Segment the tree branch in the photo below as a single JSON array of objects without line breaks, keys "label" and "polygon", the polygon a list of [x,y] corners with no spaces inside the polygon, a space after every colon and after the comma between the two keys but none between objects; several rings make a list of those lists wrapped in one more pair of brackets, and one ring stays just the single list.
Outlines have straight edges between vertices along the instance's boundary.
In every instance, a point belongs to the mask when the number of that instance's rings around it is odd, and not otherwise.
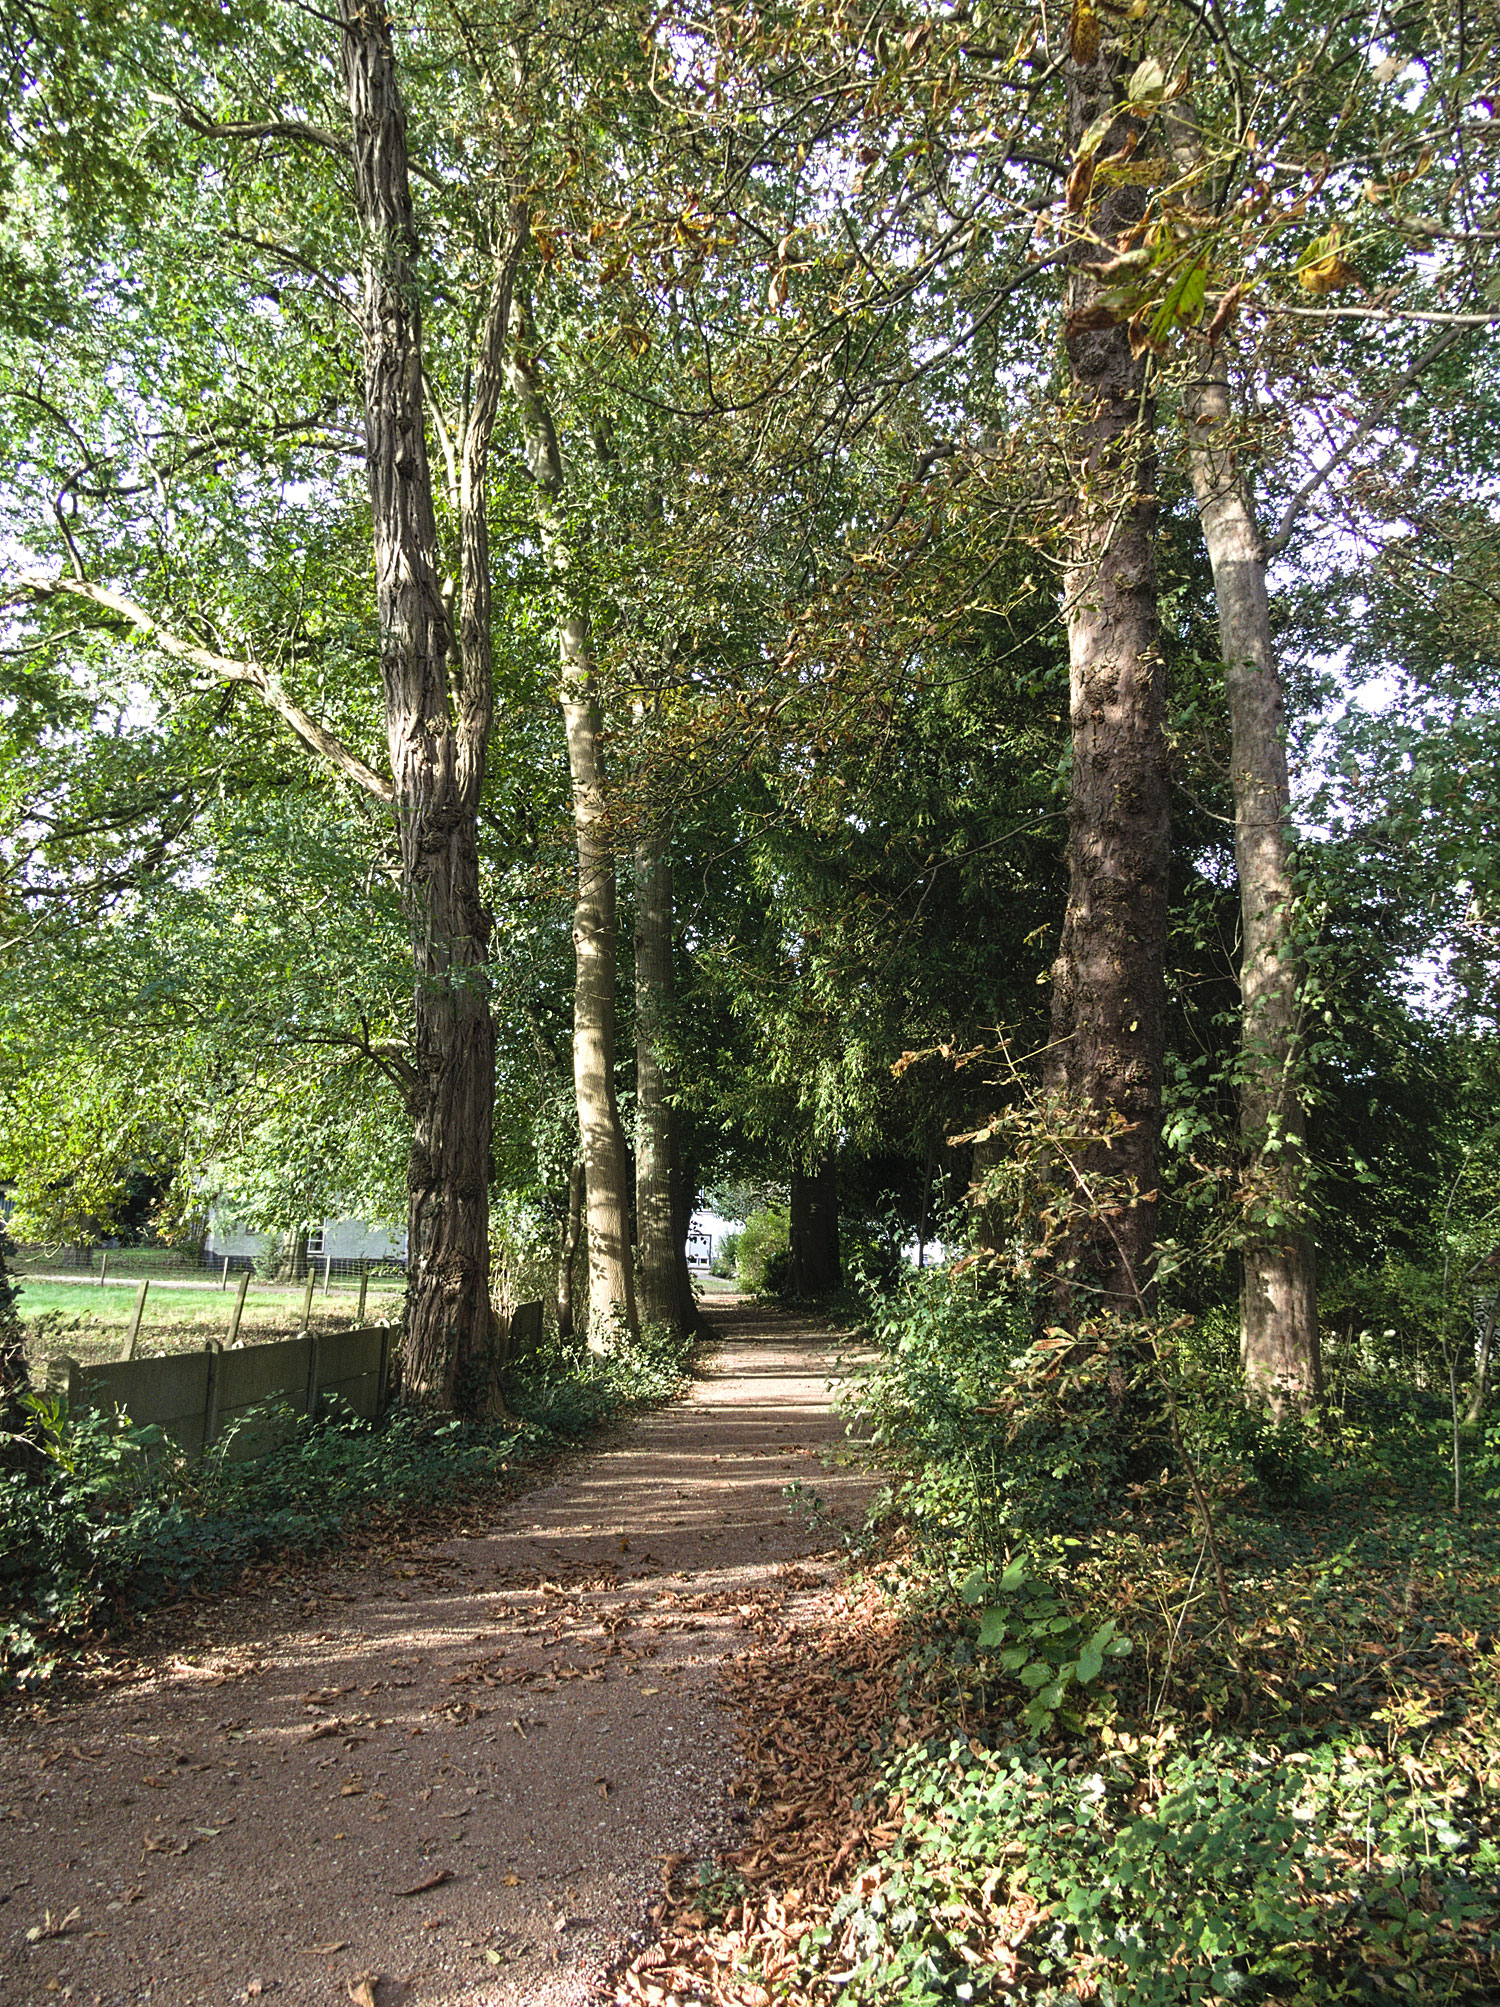
[{"label": "tree branch", "polygon": [[248,140],[270,138],[300,140],[319,147],[347,161],[353,156],[350,141],[330,131],[312,124],[294,120],[253,121],[249,120],[217,121],[205,117],[179,99],[173,101],[178,115],[193,132],[203,137]]},{"label": "tree branch", "polygon": [[144,608],[117,591],[82,579],[28,574],[19,579],[20,590],[31,599],[48,600],[63,594],[81,599],[146,638],[165,655],[189,664],[215,685],[247,685],[313,752],[375,799],[387,805],[394,801],[394,787],[344,746],[342,742],[285,694],[275,673],[257,662],[231,659],[187,641],[160,626]]},{"label": "tree branch", "polygon": [[1298,517],[1308,500],[1381,424],[1398,397],[1424,374],[1466,331],[1466,325],[1451,326],[1425,349],[1404,373],[1389,386],[1364,420],[1359,423],[1337,450],[1298,487],[1285,506],[1275,532],[1264,544],[1264,556],[1268,561],[1278,555],[1287,547]]}]

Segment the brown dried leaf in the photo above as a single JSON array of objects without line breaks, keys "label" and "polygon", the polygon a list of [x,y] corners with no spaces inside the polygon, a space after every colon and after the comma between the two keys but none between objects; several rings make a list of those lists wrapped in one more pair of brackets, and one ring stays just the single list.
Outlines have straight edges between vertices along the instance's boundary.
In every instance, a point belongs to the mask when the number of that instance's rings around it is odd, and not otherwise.
[{"label": "brown dried leaf", "polygon": [[400,1897],[409,1897],[432,1890],[453,1880],[454,1876],[452,1870],[442,1869],[429,1876],[412,1887],[396,1892]]},{"label": "brown dried leaf", "polygon": [[411,1996],[411,1987],[407,1982],[384,1974],[361,1976],[349,1982],[346,1990],[348,1998],[357,2007],[403,2007]]}]

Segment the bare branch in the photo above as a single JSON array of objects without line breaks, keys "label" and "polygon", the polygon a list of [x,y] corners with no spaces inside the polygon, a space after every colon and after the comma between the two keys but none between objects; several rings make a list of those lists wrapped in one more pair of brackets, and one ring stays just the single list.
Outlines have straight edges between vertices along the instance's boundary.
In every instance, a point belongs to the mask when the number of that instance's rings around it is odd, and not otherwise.
[{"label": "bare branch", "polygon": [[1465,328],[1457,326],[1448,329],[1426,348],[1403,374],[1389,385],[1368,414],[1354,429],[1338,449],[1298,487],[1285,506],[1275,532],[1264,544],[1264,556],[1268,560],[1278,555],[1287,547],[1297,520],[1309,499],[1382,423],[1398,397],[1413,384],[1450,348],[1462,337]]}]

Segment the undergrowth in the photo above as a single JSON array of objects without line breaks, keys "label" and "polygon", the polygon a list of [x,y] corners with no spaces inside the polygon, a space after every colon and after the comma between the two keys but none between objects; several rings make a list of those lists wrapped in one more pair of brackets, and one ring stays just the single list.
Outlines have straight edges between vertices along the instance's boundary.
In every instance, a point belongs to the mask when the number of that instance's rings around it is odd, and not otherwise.
[{"label": "undergrowth", "polygon": [[922,2007],[953,2001],[1176,2003],[1500,1999],[1500,1647],[1500,1426],[1469,1444],[1470,1508],[1455,1514],[1446,1498],[1448,1441],[1441,1404],[1356,1386],[1318,1425],[1257,1412],[1184,1319],[1148,1351],[1100,1330],[1086,1343],[1034,1337],[1025,1305],[941,1273],[908,1284],[876,1306],[879,1364],[855,1403],[888,1471],[886,1586],[911,1628],[910,1676],[947,1687],[944,1731],[912,1740],[891,1729],[874,1790],[896,1839],[872,1859],[820,1928],[800,1938],[800,1987],[810,1997]]},{"label": "undergrowth", "polygon": [[[603,1356],[546,1347],[505,1383],[514,1421],[473,1423],[396,1411],[377,1425],[361,1421],[343,1406],[325,1408],[314,1420],[273,1402],[245,1416],[199,1461],[184,1457],[157,1427],[136,1428],[124,1414],[70,1413],[46,1396],[27,1396],[32,1452],[18,1468],[0,1468],[0,1686],[35,1683],[49,1675],[73,1645],[196,1583],[267,1555],[316,1553],[357,1520],[361,1525],[500,1480],[546,1452],[578,1439],[632,1407],[669,1399],[682,1384],[689,1349],[662,1331],[649,1332]],[[233,1452],[243,1429],[275,1446],[239,1461]]]}]

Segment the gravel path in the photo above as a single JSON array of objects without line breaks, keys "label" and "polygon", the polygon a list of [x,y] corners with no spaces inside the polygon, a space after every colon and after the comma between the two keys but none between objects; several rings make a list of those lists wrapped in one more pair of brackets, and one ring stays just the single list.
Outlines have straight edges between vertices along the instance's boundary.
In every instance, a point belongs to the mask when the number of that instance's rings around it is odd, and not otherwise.
[{"label": "gravel path", "polygon": [[787,1316],[716,1306],[721,1343],[686,1401],[646,1416],[479,1524],[380,1566],[331,1566],[288,1589],[207,1603],[187,1649],[164,1650],[145,1677],[35,1716],[0,1717],[0,2001],[221,2006],[266,1998],[276,2007],[346,2001],[362,1975],[387,1975],[369,1998],[435,2007],[568,2006],[587,1997],[589,1978],[643,1920],[666,1854],[699,1856],[732,1832],[733,1728],[715,1700],[716,1669],[773,1621],[812,1606],[837,1569],[827,1533],[789,1511],[782,1487],[799,1478],[846,1521],[859,1515],[872,1480],[819,1460],[844,1435],[827,1404],[838,1339]]}]

